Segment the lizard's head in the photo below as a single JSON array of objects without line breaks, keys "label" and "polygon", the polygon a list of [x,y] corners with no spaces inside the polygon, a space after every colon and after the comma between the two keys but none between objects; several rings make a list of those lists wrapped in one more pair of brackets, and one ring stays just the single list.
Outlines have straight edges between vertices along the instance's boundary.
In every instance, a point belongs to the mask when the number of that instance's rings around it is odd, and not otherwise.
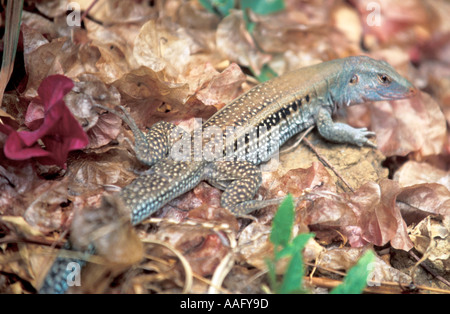
[{"label": "lizard's head", "polygon": [[342,81],[345,85],[340,87],[343,93],[339,102],[343,105],[352,105],[362,103],[369,101],[392,100],[408,98],[413,96],[417,93],[417,89],[406,79],[396,72],[396,70],[385,61],[380,61],[364,56],[350,57],[344,62]]}]

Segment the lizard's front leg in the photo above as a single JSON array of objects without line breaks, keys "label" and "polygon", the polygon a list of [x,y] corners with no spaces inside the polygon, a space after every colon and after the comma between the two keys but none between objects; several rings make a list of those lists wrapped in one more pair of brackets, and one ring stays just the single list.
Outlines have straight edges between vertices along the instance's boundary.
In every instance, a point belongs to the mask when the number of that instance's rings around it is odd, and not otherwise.
[{"label": "lizard's front leg", "polygon": [[178,128],[175,124],[164,121],[156,122],[151,128],[147,128],[147,133],[140,130],[132,117],[123,106],[118,106],[123,113],[117,112],[116,110],[99,105],[97,107],[108,111],[120,117],[130,128],[135,138],[134,149],[137,159],[142,163],[146,165],[151,166],[167,156],[169,152],[174,140],[171,136],[176,128]]},{"label": "lizard's front leg", "polygon": [[316,124],[319,132],[321,136],[330,141],[338,143],[347,143],[359,146],[367,145],[376,148],[376,145],[367,138],[377,135],[375,133],[367,130],[367,128],[354,128],[346,124],[342,123],[336,123],[332,120],[331,113],[324,108],[320,108],[316,118]]}]

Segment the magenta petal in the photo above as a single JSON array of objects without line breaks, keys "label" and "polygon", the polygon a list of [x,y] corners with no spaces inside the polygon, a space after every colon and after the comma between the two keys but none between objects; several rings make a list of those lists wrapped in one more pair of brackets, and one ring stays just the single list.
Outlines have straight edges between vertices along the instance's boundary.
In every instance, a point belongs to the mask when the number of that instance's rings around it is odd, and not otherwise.
[{"label": "magenta petal", "polygon": [[[32,158],[37,158],[43,165],[55,164],[64,167],[69,151],[84,148],[89,144],[88,136],[66,106],[63,99],[64,95],[68,93],[72,88],[74,84],[69,78],[61,75],[52,75],[43,80],[38,90],[39,95],[44,107],[43,121],[38,111],[34,112],[34,107],[29,108],[30,116],[33,116],[32,122],[39,123],[32,126],[38,128],[31,132],[25,131],[18,132],[6,126],[0,126],[0,131],[9,135],[4,147],[5,154],[9,159],[22,160]],[[39,138],[44,143],[45,147],[43,149],[38,143]]]},{"label": "magenta petal", "polygon": [[11,126],[4,124],[0,123],[0,132],[4,133],[4,134],[8,135],[15,131]]},{"label": "magenta petal", "polygon": [[4,148],[4,152],[6,157],[13,160],[25,160],[34,157],[41,156],[39,157],[47,156],[51,153],[43,149],[36,143],[32,146],[26,145],[20,136],[19,132],[15,131],[11,133],[6,141]]},{"label": "magenta petal", "polygon": [[38,89],[38,93],[41,99],[44,104],[46,111],[50,109],[53,105],[61,101],[62,103],[64,95],[71,91],[74,85],[72,80],[62,75],[51,75],[44,79],[41,83]]}]

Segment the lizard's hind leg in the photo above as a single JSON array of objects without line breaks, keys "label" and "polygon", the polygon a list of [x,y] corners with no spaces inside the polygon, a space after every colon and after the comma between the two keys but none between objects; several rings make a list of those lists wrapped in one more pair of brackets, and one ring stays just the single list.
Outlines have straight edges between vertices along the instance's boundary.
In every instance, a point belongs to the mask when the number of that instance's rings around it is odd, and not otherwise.
[{"label": "lizard's hind leg", "polygon": [[261,172],[258,166],[246,161],[217,161],[208,165],[206,172],[205,179],[214,186],[224,190],[221,199],[221,206],[228,209],[236,215],[244,215],[262,206],[255,206],[256,201],[252,200],[256,193],[262,182]]}]

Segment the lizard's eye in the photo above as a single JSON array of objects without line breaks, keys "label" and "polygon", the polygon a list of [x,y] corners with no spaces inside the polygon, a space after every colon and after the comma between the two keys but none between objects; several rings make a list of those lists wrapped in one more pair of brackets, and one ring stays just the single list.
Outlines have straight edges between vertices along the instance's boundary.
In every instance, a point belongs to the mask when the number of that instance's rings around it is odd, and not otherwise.
[{"label": "lizard's eye", "polygon": [[359,79],[358,75],[354,74],[350,80],[349,83],[351,84],[355,84],[357,83]]},{"label": "lizard's eye", "polygon": [[379,82],[385,85],[389,85],[392,81],[392,80],[388,75],[384,74],[378,74],[378,78]]}]

